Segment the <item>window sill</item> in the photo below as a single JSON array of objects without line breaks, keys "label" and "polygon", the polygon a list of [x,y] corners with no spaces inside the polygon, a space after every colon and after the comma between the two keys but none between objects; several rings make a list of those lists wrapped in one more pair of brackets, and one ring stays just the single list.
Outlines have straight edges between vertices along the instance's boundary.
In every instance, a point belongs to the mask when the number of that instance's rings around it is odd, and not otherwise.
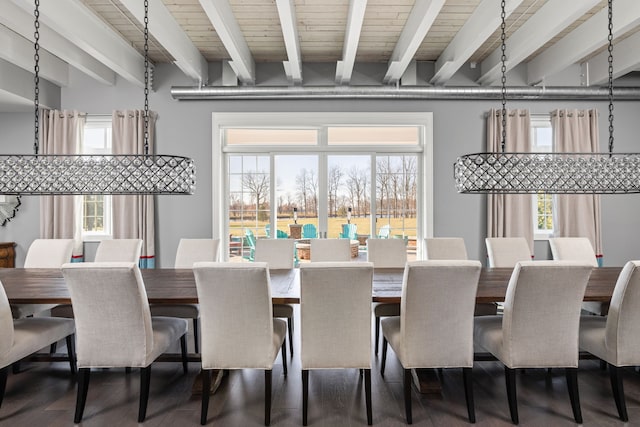
[{"label": "window sill", "polygon": [[86,234],[82,236],[82,241],[86,243],[95,242],[99,242],[103,240],[110,240],[114,237],[113,236],[109,234]]}]

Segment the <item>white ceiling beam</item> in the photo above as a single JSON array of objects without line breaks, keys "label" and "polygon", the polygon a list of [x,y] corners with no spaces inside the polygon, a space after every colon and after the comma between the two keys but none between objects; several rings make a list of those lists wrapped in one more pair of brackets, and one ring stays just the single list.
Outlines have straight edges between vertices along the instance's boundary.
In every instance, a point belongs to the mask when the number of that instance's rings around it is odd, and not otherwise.
[{"label": "white ceiling beam", "polygon": [[446,0],[416,0],[401,34],[391,56],[387,71],[383,79],[384,83],[391,84],[397,83],[404,73],[426,35],[444,4]]},{"label": "white ceiling beam", "polygon": [[[0,25],[0,52],[0,58],[5,60],[25,70],[32,72],[34,71],[34,47],[33,43],[7,28]],[[69,82],[69,68],[68,64],[48,52],[41,49],[39,52],[39,76],[52,82],[59,86],[68,86]]]},{"label": "white ceiling beam", "polygon": [[[500,26],[501,22],[500,14],[496,12],[496,0],[483,0],[476,8],[472,14],[455,36],[436,61],[435,68],[435,73],[429,83],[437,85],[445,84],[469,59]],[[507,0],[505,6],[505,10],[507,18],[524,0]]]},{"label": "white ceiling beam", "polygon": [[297,21],[295,11],[295,6],[293,0],[276,0],[277,7],[288,58],[288,61],[283,61],[283,63],[287,77],[293,84],[297,85],[302,83],[302,78],[301,53],[297,28]]},{"label": "white ceiling beam", "polygon": [[[47,26],[41,23],[40,26],[40,47],[54,55],[93,78],[101,83],[113,86],[115,84],[116,74],[110,69],[83,51],[74,44],[57,33]],[[8,1],[4,0],[2,6],[3,11],[0,15],[0,23],[19,34],[26,39],[33,43],[34,39],[34,20],[33,13],[30,13],[13,3]]]},{"label": "white ceiling beam", "polygon": [[224,45],[231,58],[230,66],[233,68],[240,81],[246,84],[251,85],[255,84],[255,63],[249,48],[230,6],[228,0],[198,0],[212,24],[218,36]]},{"label": "white ceiling beam", "polygon": [[349,84],[353,70],[365,13],[368,0],[350,0],[347,25],[346,26],[342,60],[337,62],[336,69],[336,75],[335,82],[341,85],[345,85]]},{"label": "white ceiling beam", "polygon": [[[640,51],[637,46],[640,46],[640,31],[614,44],[613,52],[613,77],[617,78],[626,74],[632,71],[640,69]],[[608,82],[608,51],[604,51],[586,62],[588,69],[588,85],[601,85]]]},{"label": "white ceiling beam", "polygon": [[[608,42],[608,11],[605,7],[562,39],[536,57],[527,64],[528,70],[528,85],[539,84],[544,78],[564,69],[586,57],[591,53],[605,46]],[[636,0],[616,0],[613,10],[613,35],[615,39],[640,24],[640,2]]]},{"label": "white ceiling beam", "polygon": [[[130,82],[140,87],[144,86],[144,58],[118,33],[111,28],[79,0],[57,0],[40,2],[40,21],[105,65]],[[12,0],[27,11],[31,11],[33,7],[31,0]]]},{"label": "white ceiling beam", "polygon": [[[34,76],[32,72],[26,72],[20,67],[7,61],[0,59],[0,97],[0,106],[6,104],[8,112],[27,111],[34,112]],[[47,80],[41,79],[39,85],[39,103],[42,108],[60,108],[60,87],[52,83]],[[28,153],[32,149],[32,142],[25,146]]]},{"label": "white ceiling beam", "polygon": [[[506,67],[508,71],[514,68],[530,55],[573,22],[598,4],[601,0],[583,0],[579,1],[549,0],[515,32],[506,41]],[[489,85],[498,81],[501,74],[501,50],[498,46],[481,64],[481,76],[477,82],[483,85]]]},{"label": "white ceiling beam", "polygon": [[[171,55],[175,60],[175,64],[181,71],[201,84],[208,84],[208,63],[187,35],[173,17],[170,12],[161,0],[149,0],[148,17],[149,32]],[[144,3],[139,0],[119,0],[135,17],[140,23],[144,24]]]}]

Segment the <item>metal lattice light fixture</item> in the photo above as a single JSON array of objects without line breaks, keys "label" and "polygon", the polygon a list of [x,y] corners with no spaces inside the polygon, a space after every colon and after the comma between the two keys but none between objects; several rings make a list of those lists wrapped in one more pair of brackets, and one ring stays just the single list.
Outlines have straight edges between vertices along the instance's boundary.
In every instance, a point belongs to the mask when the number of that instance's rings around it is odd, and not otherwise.
[{"label": "metal lattice light fixture", "polygon": [[193,194],[195,187],[195,166],[193,160],[182,156],[149,154],[149,106],[148,101],[149,83],[148,36],[148,0],[144,2],[145,11],[144,20],[145,95],[144,116],[144,154],[126,155],[43,155],[38,153],[39,141],[39,0],[35,0],[34,22],[35,30],[35,64],[34,71],[35,92],[34,96],[35,112],[35,138],[33,155],[0,155],[0,194],[35,195],[111,194]]},{"label": "metal lattice light fixture", "polygon": [[502,129],[501,152],[487,152],[463,155],[457,159],[454,165],[454,175],[457,191],[461,193],[532,193],[565,194],[607,194],[640,193],[640,153],[613,153],[613,49],[612,0],[608,0],[608,43],[609,135],[609,153],[543,153],[505,152],[506,127],[505,0],[501,1],[502,96]]}]

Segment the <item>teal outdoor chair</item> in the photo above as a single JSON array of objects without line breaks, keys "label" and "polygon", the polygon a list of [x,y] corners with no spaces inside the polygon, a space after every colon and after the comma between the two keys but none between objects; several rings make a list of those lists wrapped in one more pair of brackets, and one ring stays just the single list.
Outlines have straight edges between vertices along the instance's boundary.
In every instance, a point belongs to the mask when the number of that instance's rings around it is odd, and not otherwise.
[{"label": "teal outdoor chair", "polygon": [[314,224],[304,224],[302,230],[302,238],[309,239],[314,238],[318,238],[318,235],[316,227]]},{"label": "teal outdoor chair", "polygon": [[355,224],[343,224],[342,227],[342,232],[339,237],[342,238],[354,240],[357,239],[357,225]]},{"label": "teal outdoor chair", "polygon": [[255,236],[252,230],[246,228],[245,233],[245,244],[249,249],[249,253],[243,255],[244,258],[249,260],[250,261],[254,261],[255,252],[256,240]]},{"label": "teal outdoor chair", "polygon": [[276,231],[276,238],[279,239],[286,239],[289,237],[287,233],[285,231],[278,229]]}]

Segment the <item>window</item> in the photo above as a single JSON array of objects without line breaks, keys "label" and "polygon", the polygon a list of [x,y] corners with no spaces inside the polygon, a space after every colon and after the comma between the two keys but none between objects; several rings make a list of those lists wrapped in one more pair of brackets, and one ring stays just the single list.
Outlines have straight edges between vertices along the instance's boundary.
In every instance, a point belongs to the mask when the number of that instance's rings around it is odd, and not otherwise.
[{"label": "window", "polygon": [[[107,195],[85,195],[80,197],[82,201],[82,230],[83,240],[87,241],[111,238],[112,233],[111,226],[111,196]],[[81,150],[82,154],[98,155],[112,153],[112,125],[110,116],[88,116],[85,124]]]},{"label": "window", "polygon": [[[533,217],[534,239],[542,240],[548,238],[553,232],[553,195],[544,193],[533,194]],[[553,137],[550,118],[548,115],[531,115],[531,139],[533,152],[552,152],[553,142]]]}]

